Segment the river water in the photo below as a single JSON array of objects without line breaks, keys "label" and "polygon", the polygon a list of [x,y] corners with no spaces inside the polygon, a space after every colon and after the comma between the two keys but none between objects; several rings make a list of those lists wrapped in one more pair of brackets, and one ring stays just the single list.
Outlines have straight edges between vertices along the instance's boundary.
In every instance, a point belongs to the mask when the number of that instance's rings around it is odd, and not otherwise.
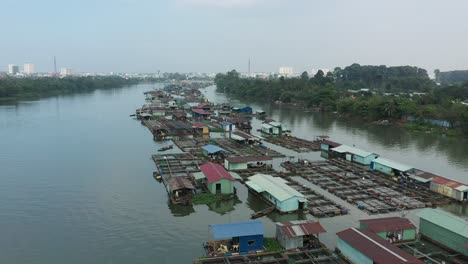
[{"label": "river water", "polygon": [[[253,211],[265,208],[262,203],[248,194],[244,186],[237,185],[240,202],[182,207],[168,205],[165,188],[151,177],[155,167],[150,158],[161,145],[153,141],[149,130],[128,115],[143,104],[143,92],[160,85],[138,85],[132,87],[99,91],[93,93],[64,96],[0,106],[0,232],[0,263],[192,263],[193,259],[203,255],[201,244],[211,237],[207,225],[214,223],[222,223],[247,220]],[[412,134],[393,127],[365,126],[357,120],[342,119],[333,115],[310,113],[267,105],[250,104],[255,108],[261,108],[278,121],[287,124],[297,136],[308,138],[324,134],[339,142],[371,150],[387,157],[467,183],[468,161],[468,143],[466,139],[453,139],[424,134]],[[268,235],[274,235],[273,221],[291,220],[305,217],[294,215],[274,215],[259,219],[264,223]],[[355,223],[355,219],[336,218],[322,221],[327,228],[334,229],[343,228]],[[224,95],[217,94],[212,87],[205,89],[207,96],[215,101],[228,100]],[[467,208],[456,205],[446,209],[462,215],[467,215]],[[327,245],[334,245],[331,233],[323,238]]]}]

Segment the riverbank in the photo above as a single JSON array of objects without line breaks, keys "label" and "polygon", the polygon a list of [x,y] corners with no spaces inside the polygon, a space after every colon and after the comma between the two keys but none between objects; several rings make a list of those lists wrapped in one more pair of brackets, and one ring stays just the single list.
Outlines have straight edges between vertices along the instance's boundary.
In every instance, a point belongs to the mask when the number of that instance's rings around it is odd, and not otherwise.
[{"label": "riverbank", "polygon": [[0,102],[13,102],[23,100],[36,100],[42,98],[71,94],[82,93],[88,93],[100,89],[112,89],[126,87],[139,83],[141,80],[130,78],[126,78],[115,76],[90,76],[86,77],[72,77],[58,78],[54,77],[32,78],[11,78],[13,77],[0,78]]}]

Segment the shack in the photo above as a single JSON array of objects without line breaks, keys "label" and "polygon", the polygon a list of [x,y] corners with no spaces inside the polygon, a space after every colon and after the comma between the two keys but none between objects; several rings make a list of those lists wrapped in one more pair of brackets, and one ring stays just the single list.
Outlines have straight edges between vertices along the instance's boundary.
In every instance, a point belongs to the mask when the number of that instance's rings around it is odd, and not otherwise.
[{"label": "shack", "polygon": [[413,169],[405,172],[407,182],[412,182],[417,184],[422,185],[428,188],[430,187],[430,182],[431,182],[433,178],[439,177],[439,176],[434,174],[417,169]]},{"label": "shack", "polygon": [[210,229],[214,238],[219,243],[212,243],[208,242],[205,247],[210,255],[217,255],[231,253],[236,253],[245,254],[264,249],[263,244],[263,240],[265,233],[265,229],[260,221],[247,221],[243,222],[220,224],[214,224],[210,225]]},{"label": "shack", "polygon": [[306,249],[320,248],[321,244],[317,234],[326,232],[319,222],[308,220],[299,220],[297,221],[291,221],[276,223],[276,239],[286,250],[300,248],[308,248]]},{"label": "shack", "polygon": [[341,255],[343,255],[349,262],[356,264],[421,264],[425,263],[368,230],[362,229],[351,228],[337,233],[338,238],[337,247]]},{"label": "shack", "polygon": [[388,175],[397,176],[403,176],[405,172],[412,170],[413,168],[410,166],[393,161],[379,157],[372,161],[371,166],[370,165],[371,170],[376,170],[384,173]]},{"label": "shack", "polygon": [[458,182],[441,177],[435,177],[431,180],[430,185],[430,190],[451,198],[455,199],[459,201],[468,201],[468,185]]},{"label": "shack", "polygon": [[204,124],[200,122],[196,122],[192,124],[192,126],[194,129],[195,134],[209,135],[209,126]]},{"label": "shack", "polygon": [[438,209],[431,209],[427,208],[418,213],[420,220],[419,230],[421,235],[431,241],[441,246],[462,254],[468,257],[468,221],[452,214]]},{"label": "shack", "polygon": [[387,218],[366,219],[360,220],[360,229],[366,229],[376,234],[380,237],[389,241],[392,243],[407,242],[416,240],[416,226],[409,221],[408,219],[400,217],[385,217]]},{"label": "shack", "polygon": [[202,147],[203,153],[205,155],[212,159],[224,159],[225,153],[228,153],[228,151],[222,148],[215,145],[207,145]]},{"label": "shack", "polygon": [[331,141],[324,139],[321,142],[320,149],[323,151],[327,151],[327,153],[330,149],[341,146],[341,144],[336,142]]},{"label": "shack", "polygon": [[228,120],[228,121],[235,125],[235,126],[238,130],[242,130],[248,132],[252,129],[251,122],[250,120],[244,117],[235,117]]},{"label": "shack", "polygon": [[353,162],[357,163],[361,165],[369,166],[373,160],[377,158],[379,156],[376,154],[368,151],[353,147],[345,145],[340,145],[340,146],[332,148],[331,150],[332,154],[331,157],[337,157]]},{"label": "shack", "polygon": [[225,159],[224,163],[224,167],[228,170],[245,170],[249,168],[258,167],[263,167],[268,166],[271,164],[272,158],[267,156],[247,156],[243,157],[230,157]]},{"label": "shack", "polygon": [[211,113],[206,111],[202,109],[194,108],[192,108],[192,114],[194,118],[208,119],[211,115]]},{"label": "shack", "polygon": [[234,193],[234,183],[235,179],[220,165],[215,163],[210,162],[204,164],[200,166],[200,170],[204,175],[207,181],[207,187],[209,191],[213,194],[230,194]]},{"label": "shack", "polygon": [[225,132],[231,132],[235,129],[235,125],[234,125],[231,123],[226,121],[222,121],[220,124]]},{"label": "shack", "polygon": [[243,131],[239,130],[232,131],[234,132],[229,133],[230,139],[234,140],[239,143],[244,144],[253,144],[261,141],[261,139],[255,136]]},{"label": "shack", "polygon": [[256,175],[249,177],[246,184],[251,191],[257,194],[268,201],[273,205],[275,205],[276,209],[281,212],[292,212],[302,210],[307,207],[306,206],[307,201],[304,195],[299,192],[288,185],[287,186],[287,181],[281,178],[263,174],[256,174]]},{"label": "shack", "polygon": [[166,180],[165,181],[171,200],[174,204],[186,204],[190,203],[192,199],[193,193],[195,189],[192,183],[189,178],[183,177],[173,177]]}]

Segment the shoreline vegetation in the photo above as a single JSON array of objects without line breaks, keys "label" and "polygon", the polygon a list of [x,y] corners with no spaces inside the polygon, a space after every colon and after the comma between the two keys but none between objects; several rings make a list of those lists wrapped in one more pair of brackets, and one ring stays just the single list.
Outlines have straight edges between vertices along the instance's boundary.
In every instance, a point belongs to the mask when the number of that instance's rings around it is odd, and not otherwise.
[{"label": "shoreline vegetation", "polygon": [[216,74],[215,83],[218,91],[240,99],[254,99],[269,103],[281,104],[304,109],[322,112],[330,112],[345,116],[352,116],[361,118],[367,122],[378,124],[398,124],[410,130],[444,134],[449,136],[460,135],[468,135],[468,105],[463,104],[468,98],[468,82],[440,85],[429,78],[426,70],[420,68],[408,66],[389,67],[383,66],[362,66],[358,64],[354,64],[342,69],[338,67],[326,74],[322,71],[318,71],[313,77],[309,77],[306,71],[298,77],[286,78],[282,76],[273,75],[266,79],[241,77],[239,73],[233,70],[224,74]]},{"label": "shoreline vegetation", "polygon": [[59,78],[53,77],[31,78],[16,78],[8,77],[0,78],[0,102],[5,102],[23,100],[33,100],[41,98],[77,93],[91,92],[100,89],[109,89],[125,87],[136,84],[143,80],[132,78],[127,78],[116,76],[88,76],[86,77],[71,77]]}]

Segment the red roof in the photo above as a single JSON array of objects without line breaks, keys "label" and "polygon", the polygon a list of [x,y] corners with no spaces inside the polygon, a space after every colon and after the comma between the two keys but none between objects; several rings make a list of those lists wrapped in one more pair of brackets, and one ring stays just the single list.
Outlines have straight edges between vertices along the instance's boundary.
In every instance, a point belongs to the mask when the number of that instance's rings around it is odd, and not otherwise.
[{"label": "red roof", "polygon": [[456,188],[464,184],[454,181],[441,177],[434,177],[432,180],[432,182],[443,185],[453,188]]},{"label": "red roof", "polygon": [[199,103],[197,107],[198,108],[205,108],[206,107],[207,108],[211,108],[211,106],[207,104],[203,103]]},{"label": "red roof", "polygon": [[235,181],[235,179],[220,165],[216,163],[209,162],[204,164],[200,166],[200,169],[210,183],[218,181],[222,179],[226,179],[228,180]]},{"label": "red roof", "polygon": [[411,223],[408,219],[399,217],[386,217],[388,218],[366,219],[360,220],[360,223],[366,225],[368,229],[369,230],[375,233],[386,231],[403,230],[412,229],[416,229],[416,226]]},{"label": "red roof", "polygon": [[205,125],[204,124],[199,122],[198,122],[196,122],[191,125],[196,128],[207,126]]},{"label": "red roof", "polygon": [[282,231],[286,237],[296,237],[301,236],[321,233],[326,232],[319,222],[316,222],[308,220],[303,220],[305,221],[290,221],[278,223],[277,224]]},{"label": "red roof", "polygon": [[192,111],[195,113],[202,115],[209,115],[212,114],[202,109],[193,108]]},{"label": "red roof", "polygon": [[342,240],[372,260],[377,264],[423,264],[423,262],[387,241],[386,240],[367,230],[361,229],[351,228],[337,233],[337,236]]},{"label": "red roof", "polygon": [[225,159],[228,161],[230,162],[228,163],[239,163],[250,162],[261,161],[265,161],[272,160],[272,158],[268,156],[246,156],[244,157],[230,157]]}]

